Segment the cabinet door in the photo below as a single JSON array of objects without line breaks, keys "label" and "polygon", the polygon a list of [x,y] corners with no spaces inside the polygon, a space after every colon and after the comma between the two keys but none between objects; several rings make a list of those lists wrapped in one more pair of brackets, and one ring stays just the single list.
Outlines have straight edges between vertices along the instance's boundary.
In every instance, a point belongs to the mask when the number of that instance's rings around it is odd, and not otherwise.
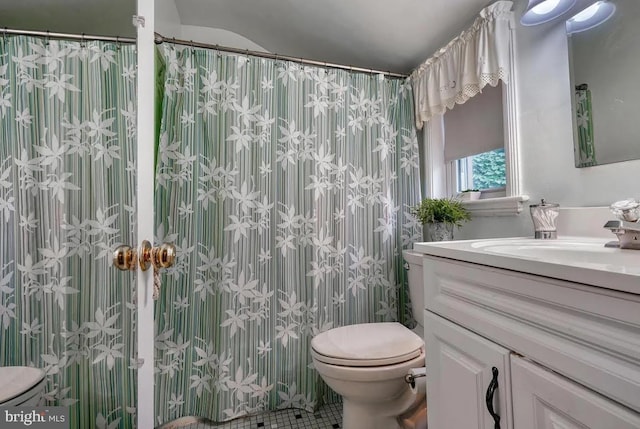
[{"label": "cabinet door", "polygon": [[[509,351],[466,329],[452,323],[428,311],[425,311],[425,333],[427,380],[428,423],[429,429],[451,429],[455,428],[474,429],[512,429]],[[494,393],[491,403],[494,410],[500,417],[500,426],[496,426],[494,419],[489,412],[486,399],[487,392],[492,381],[494,366],[497,370],[497,378],[498,386]]]},{"label": "cabinet door", "polygon": [[517,429],[640,429],[640,415],[582,386],[526,360],[512,355],[511,366],[514,424]]}]

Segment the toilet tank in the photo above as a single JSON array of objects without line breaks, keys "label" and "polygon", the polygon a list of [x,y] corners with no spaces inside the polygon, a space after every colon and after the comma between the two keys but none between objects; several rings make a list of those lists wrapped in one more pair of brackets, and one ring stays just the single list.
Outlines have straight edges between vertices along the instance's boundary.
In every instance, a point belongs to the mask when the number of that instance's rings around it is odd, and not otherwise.
[{"label": "toilet tank", "polygon": [[423,254],[409,250],[403,250],[403,256],[408,268],[408,280],[411,303],[413,316],[418,324],[419,332],[415,332],[422,337],[423,327],[423,313],[425,308],[424,299],[423,259],[422,261]]}]

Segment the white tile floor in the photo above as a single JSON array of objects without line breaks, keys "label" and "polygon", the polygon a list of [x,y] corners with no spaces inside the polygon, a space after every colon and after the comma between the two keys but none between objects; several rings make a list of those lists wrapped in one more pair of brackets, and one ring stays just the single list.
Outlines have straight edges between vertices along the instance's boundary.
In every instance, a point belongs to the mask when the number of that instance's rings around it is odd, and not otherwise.
[{"label": "white tile floor", "polygon": [[311,413],[303,410],[295,409],[279,410],[233,420],[229,422],[223,423],[208,422],[204,419],[189,417],[182,418],[163,425],[157,429],[207,429],[211,428],[222,429],[336,429],[342,427],[342,403],[324,405],[317,412]]}]

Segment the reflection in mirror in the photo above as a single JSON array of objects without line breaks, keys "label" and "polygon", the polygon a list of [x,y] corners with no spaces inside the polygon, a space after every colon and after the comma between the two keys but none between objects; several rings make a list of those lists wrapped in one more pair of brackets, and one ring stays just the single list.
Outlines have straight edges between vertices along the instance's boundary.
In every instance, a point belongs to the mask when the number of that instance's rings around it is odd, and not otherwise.
[{"label": "reflection in mirror", "polygon": [[640,130],[638,112],[635,107],[640,99],[640,81],[637,77],[640,66],[640,28],[637,24],[640,14],[640,0],[612,0],[616,8],[610,19],[595,27],[568,35],[572,86],[575,91],[575,97],[573,105],[574,121],[575,163],[576,167],[585,167],[635,159],[640,159]]}]

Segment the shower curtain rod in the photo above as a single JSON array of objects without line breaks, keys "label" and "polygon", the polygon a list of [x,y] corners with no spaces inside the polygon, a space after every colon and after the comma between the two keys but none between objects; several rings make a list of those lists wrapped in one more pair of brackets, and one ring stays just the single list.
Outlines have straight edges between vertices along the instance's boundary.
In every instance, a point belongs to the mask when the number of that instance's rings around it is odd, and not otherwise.
[{"label": "shower curtain rod", "polygon": [[388,77],[395,78],[406,78],[410,75],[404,74],[346,65],[295,57],[245,49],[241,49],[213,44],[204,43],[165,37],[156,32],[155,37],[156,44],[160,44],[166,42],[193,47],[214,49],[219,51],[254,56],[264,58],[287,61],[329,68],[333,68],[375,74],[382,74]]},{"label": "shower curtain rod", "polygon": [[9,29],[5,27],[0,30],[3,35],[26,35],[62,39],[86,41],[108,41],[120,43],[136,43],[136,38],[130,38],[114,36],[101,36],[81,34],[62,33],[46,31],[20,30]]}]

